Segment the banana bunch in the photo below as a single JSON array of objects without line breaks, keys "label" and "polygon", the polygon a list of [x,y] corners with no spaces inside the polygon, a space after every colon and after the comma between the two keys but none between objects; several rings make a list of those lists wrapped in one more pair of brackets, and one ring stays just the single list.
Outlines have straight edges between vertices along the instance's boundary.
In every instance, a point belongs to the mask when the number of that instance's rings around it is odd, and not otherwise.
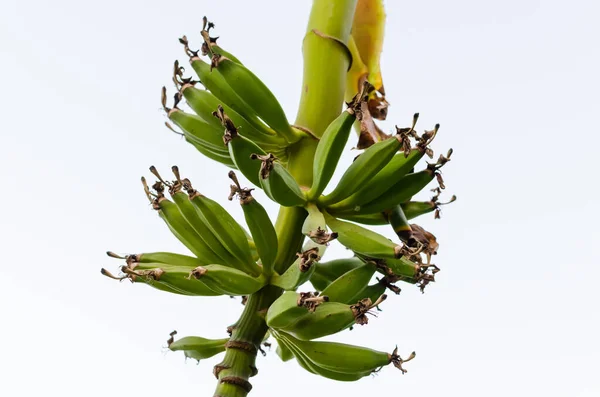
[{"label": "banana bunch", "polygon": [[382,367],[392,364],[404,373],[407,371],[401,365],[411,360],[416,356],[414,352],[406,359],[402,359],[397,353],[397,347],[391,354],[367,348],[334,342],[316,341],[303,341],[283,331],[271,331],[277,342],[280,356],[288,359],[295,358],[299,365],[309,372],[331,379],[341,381],[355,381],[379,371]]},{"label": "banana bunch", "polygon": [[[171,78],[177,90],[169,107],[166,88],[162,87],[161,100],[169,128],[207,157],[230,168],[231,189],[227,199],[240,201],[247,231],[223,206],[194,189],[190,180],[181,176],[178,166],[172,166],[173,180],[164,179],[153,165],[149,170],[157,180],[151,185],[142,177],[143,190],[151,205],[175,237],[189,250],[190,255],[161,252],[123,255],[107,252],[110,257],[125,260],[116,276],[102,268],[102,274],[113,279],[145,284],[160,291],[189,296],[243,296],[245,306],[254,299],[261,304],[228,328],[231,338],[184,337],[176,341],[172,332],[168,347],[198,361],[235,348],[254,354],[260,349],[259,339],[250,341],[246,329],[241,340],[236,329],[252,324],[277,339],[277,353],[283,361],[295,359],[306,371],[335,380],[356,381],[391,363],[405,373],[401,365],[415,357],[414,352],[404,361],[396,352],[389,353],[334,342],[314,341],[367,323],[390,293],[400,294],[399,282],[418,286],[423,291],[440,269],[430,261],[440,248],[436,237],[412,220],[433,212],[439,219],[441,207],[456,200],[455,195],[446,203],[438,199],[446,187],[440,171],[451,158],[452,149],[433,162],[420,163],[435,157],[430,146],[439,131],[439,124],[420,134],[415,130],[420,114],[415,113],[408,128],[395,127],[395,133],[385,134],[373,121],[386,119],[388,106],[379,68],[384,16],[381,0],[359,0],[351,35],[348,43],[313,29],[309,40],[333,40],[351,58],[347,76],[346,107],[331,114],[329,125],[317,134],[303,126],[292,126],[272,91],[236,57],[218,44],[210,32],[214,26],[204,18],[201,49],[192,51],[186,35],[179,40],[198,79],[184,77],[185,69],[176,60]],[[338,164],[347,147],[353,126],[359,130],[358,141],[352,144],[360,152],[346,170],[338,170]],[[273,224],[264,206],[251,193],[257,188],[281,207],[278,221]],[[321,261],[329,245],[339,243],[351,252],[350,258]],[[369,229],[364,225],[390,225],[394,239],[390,239]],[[235,365],[226,360],[215,367],[215,375],[224,383],[218,373]],[[416,197],[437,182],[428,202]],[[249,384],[236,379],[234,383],[249,392]],[[238,174],[255,187],[242,187]],[[308,282],[315,291],[300,291]],[[340,178],[334,186],[330,186],[335,174]]]}]

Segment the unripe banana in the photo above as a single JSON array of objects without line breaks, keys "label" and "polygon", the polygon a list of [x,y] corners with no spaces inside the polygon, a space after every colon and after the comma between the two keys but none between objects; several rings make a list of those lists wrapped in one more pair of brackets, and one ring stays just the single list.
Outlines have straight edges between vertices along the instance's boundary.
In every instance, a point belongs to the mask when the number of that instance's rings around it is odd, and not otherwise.
[{"label": "unripe banana", "polygon": [[409,173],[423,156],[426,151],[419,149],[413,149],[406,157],[404,153],[399,153],[393,156],[389,163],[374,176],[369,180],[353,194],[347,198],[331,206],[329,210],[339,212],[354,209],[355,207],[369,202],[378,198],[391,186],[400,181],[405,175]]},{"label": "unripe banana", "polygon": [[253,276],[260,274],[262,270],[254,261],[248,242],[245,231],[225,209],[215,201],[204,196],[194,189],[188,179],[183,179],[183,185],[204,222],[220,242],[237,261],[235,267]]},{"label": "unripe banana", "polygon": [[279,329],[292,325],[300,317],[310,311],[314,311],[320,304],[327,301],[326,296],[317,296],[313,293],[297,293],[293,291],[287,291],[277,298],[269,308],[265,317],[266,323],[270,328]]},{"label": "unripe banana", "polygon": [[313,163],[313,182],[311,188],[307,194],[308,201],[319,197],[326,187],[334,173],[349,136],[352,125],[356,119],[355,111],[352,107],[348,107],[344,112],[330,123],[320,140],[317,147]]},{"label": "unripe banana", "polygon": [[109,257],[126,260],[127,264],[136,262],[141,263],[157,263],[168,264],[174,266],[189,266],[190,268],[194,268],[203,264],[199,259],[190,256],[167,252],[156,252],[137,254],[129,254],[124,257],[116,254],[108,250],[107,254]]},{"label": "unripe banana", "polygon": [[315,269],[314,263],[320,259],[318,246],[298,254],[298,258],[281,276],[276,273],[273,275],[269,283],[288,291],[295,291],[300,286],[309,280]]},{"label": "unripe banana", "polygon": [[396,244],[384,237],[370,230],[354,224],[337,219],[326,213],[324,213],[328,225],[333,231],[338,233],[338,241],[342,244],[356,253],[375,258],[388,258],[392,259],[400,257],[403,252],[403,246]]},{"label": "unripe banana", "polygon": [[256,115],[277,132],[282,135],[290,142],[295,142],[301,137],[297,132],[292,129],[281,106],[274,95],[259,78],[244,66],[233,61],[223,56],[215,55],[212,59],[211,67],[217,70],[229,85],[244,102],[249,105]]},{"label": "unripe banana", "polygon": [[148,285],[158,290],[175,294],[189,296],[194,295],[183,291],[175,289],[159,281],[144,277],[140,277],[130,272],[127,266],[122,266],[121,268],[125,276],[118,277],[114,275],[104,268],[101,269],[101,274],[109,278],[119,281],[126,279],[129,279],[133,283],[140,283]]},{"label": "unripe banana", "polygon": [[318,262],[315,266],[315,270],[310,280],[314,287],[319,291],[323,291],[327,286],[347,272],[359,267],[366,265],[364,261],[356,257],[339,259],[338,259],[327,262]]},{"label": "unripe banana", "polygon": [[400,289],[388,281],[384,277],[376,283],[367,286],[356,295],[353,299],[353,301],[359,301],[365,299],[369,299],[373,302],[376,302],[379,297],[385,294],[386,288],[390,287],[393,292],[397,294],[400,294]]},{"label": "unripe banana", "polygon": [[366,372],[353,374],[340,372],[319,366],[314,362],[297,346],[291,342],[291,336],[283,332],[278,332],[274,335],[278,343],[286,347],[293,353],[299,365],[306,370],[311,373],[327,378],[339,381],[355,381],[370,374]]},{"label": "unripe banana", "polygon": [[276,353],[284,363],[294,358],[294,355],[292,351],[286,347],[287,346],[280,342],[279,341],[276,349]]},{"label": "unripe banana", "polygon": [[181,294],[196,296],[214,296],[223,295],[224,293],[213,288],[207,284],[194,279],[190,279],[189,275],[192,270],[188,267],[179,267],[156,263],[133,263],[128,266],[121,268],[123,272],[129,275],[129,278],[135,281],[141,281],[160,289],[159,286],[165,286]]},{"label": "unripe banana", "polygon": [[373,262],[366,262],[366,263],[343,274],[326,287],[321,293],[329,297],[330,302],[338,302],[348,304],[353,302],[354,297],[358,295],[369,283],[375,273],[376,269]]},{"label": "unripe banana", "polygon": [[236,166],[248,180],[256,186],[261,187],[259,174],[261,166],[259,162],[253,160],[251,156],[254,154],[264,155],[266,154],[260,147],[250,140],[238,134],[238,131],[232,120],[226,115],[222,107],[218,106],[217,111],[213,113],[215,117],[219,119],[222,125],[225,129],[223,139],[229,151],[229,153]]},{"label": "unripe banana", "polygon": [[337,237],[337,233],[328,233],[325,219],[319,208],[314,204],[310,203],[305,206],[308,213],[308,215],[305,220],[302,227],[302,233],[308,237],[317,244],[321,245],[325,245]]},{"label": "unripe banana", "polygon": [[223,143],[223,138],[222,129],[215,127],[207,122],[199,116],[183,112],[176,107],[168,112],[169,119],[182,130],[187,141],[203,146],[217,154],[228,155],[227,149]]},{"label": "unripe banana", "polygon": [[397,205],[390,210],[389,218],[389,222],[397,236],[405,243],[409,242],[412,237],[412,230],[407,218],[402,209],[401,205]]},{"label": "unripe banana", "polygon": [[358,214],[352,211],[350,212],[332,212],[332,215],[340,219],[351,221],[357,223],[368,225],[385,225],[389,224],[388,217],[384,212],[368,214]]},{"label": "unripe banana", "polygon": [[254,293],[261,289],[266,283],[266,278],[262,275],[255,278],[240,270],[226,266],[214,265],[199,266],[191,271],[190,276],[201,281],[206,284],[209,288],[227,295],[234,296],[249,295]]},{"label": "unripe banana", "polygon": [[326,302],[322,304],[313,312],[306,313],[288,327],[282,328],[282,330],[293,335],[302,340],[310,340],[319,338],[337,333],[350,327],[355,324],[364,325],[368,323],[368,318],[366,315],[371,309],[379,304],[386,299],[386,295],[383,295],[374,302],[367,298],[360,301],[353,305],[349,305],[337,302]]},{"label": "unripe banana", "polygon": [[441,189],[445,188],[439,169],[449,160],[452,153],[452,148],[446,156],[441,155],[437,163],[429,164],[425,170],[415,173],[407,175],[398,182],[392,186],[378,198],[368,203],[356,208],[356,213],[367,214],[381,212],[392,208],[399,204],[409,201],[414,195],[422,190],[436,177]]},{"label": "unripe banana", "polygon": [[265,156],[257,154],[252,154],[252,159],[261,161],[260,169],[259,173],[260,177],[260,184],[263,189],[269,198],[281,205],[285,207],[302,206],[306,203],[306,198],[305,194],[300,188],[293,176],[278,162],[273,154],[270,153]]},{"label": "unripe banana", "polygon": [[190,358],[198,360],[206,359],[225,351],[227,341],[228,343],[229,338],[219,339],[210,339],[194,336],[189,336],[181,338],[175,341],[174,338],[177,332],[173,331],[170,335],[168,342],[167,340],[168,348],[172,351],[183,351],[186,358]]},{"label": "unripe banana", "polygon": [[299,340],[291,335],[283,332],[278,332],[277,336],[281,339],[296,347],[317,366],[334,371],[351,374],[360,373],[372,373],[391,363],[403,372],[407,372],[402,368],[402,364],[411,360],[417,355],[413,352],[406,360],[401,359],[397,354],[397,348],[390,354],[363,347],[333,342],[319,341],[305,341]]},{"label": "unripe banana", "polygon": [[249,122],[237,112],[225,104],[210,92],[206,90],[200,90],[188,83],[183,85],[180,91],[185,98],[189,106],[203,119],[210,124],[222,131],[221,124],[213,115],[218,106],[221,106],[234,123],[235,126],[240,129],[242,135],[251,140],[258,143],[263,143],[271,145],[283,145],[285,141],[276,135],[274,131],[265,126],[261,129],[256,128],[256,126]]},{"label": "unripe banana", "polygon": [[214,23],[208,22],[206,15],[203,18],[203,28],[201,32],[204,42],[201,48],[202,54],[211,56],[215,53],[224,55],[228,58],[237,63],[242,64],[240,60],[217,44],[218,37],[210,37],[209,32],[214,27]]},{"label": "unripe banana", "polygon": [[144,177],[142,181],[147,196],[151,202],[154,209],[158,211],[159,215],[165,222],[173,234],[204,264],[213,263],[220,260],[212,250],[198,234],[181,213],[175,204],[164,197],[164,186],[159,182],[153,186],[158,191],[153,199]]},{"label": "unripe banana", "polygon": [[419,278],[421,274],[422,266],[412,261],[405,256],[396,259],[392,258],[378,259],[358,254],[364,261],[371,261],[375,264],[377,271],[378,271],[388,277],[393,282],[400,280],[409,283],[413,284],[419,281]]},{"label": "unripe banana", "polygon": [[224,156],[208,149],[204,146],[198,144],[192,141],[186,139],[189,143],[197,149],[201,154],[210,159],[220,163],[232,169],[237,169],[233,161],[229,155]]},{"label": "unripe banana", "polygon": [[251,189],[242,189],[234,172],[232,170],[228,176],[233,180],[232,193],[229,198],[230,200],[237,194],[244,213],[246,222],[250,230],[253,242],[255,246],[262,265],[262,273],[266,276],[270,276],[272,272],[275,259],[277,255],[278,247],[278,241],[276,232],[268,214],[265,209],[251,194]]}]

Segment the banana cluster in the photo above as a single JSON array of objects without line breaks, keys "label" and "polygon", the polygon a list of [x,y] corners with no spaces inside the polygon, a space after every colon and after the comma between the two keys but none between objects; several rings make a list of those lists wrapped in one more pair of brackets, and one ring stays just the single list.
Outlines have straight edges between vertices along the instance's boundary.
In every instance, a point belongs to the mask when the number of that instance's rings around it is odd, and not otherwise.
[{"label": "banana cluster", "polygon": [[[359,142],[356,147],[365,149],[342,174],[336,186],[328,187],[351,135],[353,125],[361,125],[361,138],[371,120],[374,87],[364,80],[341,114],[331,122],[320,138],[303,128],[290,125],[281,106],[269,88],[238,59],[219,46],[209,34],[206,21],[201,49],[193,52],[186,37],[179,39],[199,80],[184,77],[184,68],[175,61],[173,79],[177,90],[172,107],[167,106],[166,87],[162,91],[162,104],[170,122],[179,128],[186,141],[207,157],[230,168],[231,188],[229,200],[239,199],[249,232],[218,203],[196,190],[189,179],[181,177],[179,169],[172,166],[173,180],[165,180],[154,166],[149,168],[157,181],[150,186],[142,177],[144,191],[152,206],[174,235],[194,256],[157,252],[120,256],[109,251],[109,256],[124,260],[117,277],[103,268],[102,273],[111,278],[146,284],[161,291],[190,296],[248,296],[271,284],[285,292],[266,311],[265,320],[278,345],[278,353],[284,361],[293,358],[308,371],[334,380],[357,381],[391,363],[403,371],[401,364],[413,358],[402,360],[395,349],[392,353],[378,352],[367,348],[314,340],[368,323],[367,315],[386,299],[386,292],[399,293],[398,281],[418,285],[422,291],[440,269],[430,261],[440,247],[434,235],[410,220],[433,211],[439,218],[440,208],[439,195],[445,187],[440,170],[450,159],[452,150],[417,171],[418,163],[426,156],[433,158],[431,143],[438,133],[439,125],[419,135],[415,129],[419,114],[415,114],[409,128],[396,128],[394,135],[381,134],[367,144]],[[252,189],[242,188],[234,169],[272,200],[283,207],[302,207],[306,215],[302,228],[306,243],[292,264],[277,263],[280,238],[264,207],[252,195]],[[312,167],[313,178],[311,186],[301,186],[287,168],[289,148],[303,139],[318,140]],[[227,339],[183,338],[175,342],[172,335],[168,348],[183,351],[186,356],[200,360],[226,350]],[[354,257],[321,262],[327,245],[336,240],[352,252]],[[362,226],[389,224],[398,238],[391,240]],[[430,201],[412,201],[433,182],[438,182]],[[309,281],[315,292],[297,292],[298,288]],[[189,107],[187,111],[178,107],[184,99]]]}]

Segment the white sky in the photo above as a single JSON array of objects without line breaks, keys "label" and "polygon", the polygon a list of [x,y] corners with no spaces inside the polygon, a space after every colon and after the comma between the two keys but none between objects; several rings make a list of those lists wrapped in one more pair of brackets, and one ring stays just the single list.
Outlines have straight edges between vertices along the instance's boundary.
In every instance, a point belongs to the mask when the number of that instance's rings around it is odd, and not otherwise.
[{"label": "white sky", "polygon": [[[436,234],[442,246],[436,261],[444,270],[423,296],[410,285],[383,305],[384,311],[367,326],[334,338],[390,351],[397,343],[402,353],[418,352],[404,376],[391,367],[356,383],[338,383],[309,374],[293,363],[282,364],[274,353],[258,358],[259,376],[253,378],[254,395],[275,396],[400,394],[406,396],[600,396],[598,375],[599,327],[598,180],[593,162],[600,142],[596,117],[600,108],[598,3],[593,1],[387,1],[388,23],[382,67],[391,107],[385,130],[408,124],[414,111],[421,113],[420,129],[443,125],[433,148],[439,153],[454,147],[454,157],[444,170],[448,197],[455,192],[460,200],[445,209],[442,220],[425,219],[419,222]],[[3,185],[1,241],[0,332],[0,394],[7,396],[61,395],[116,396],[212,395],[216,382],[210,371],[219,358],[199,363],[185,362],[182,354],[164,353],[165,340],[174,328],[183,336],[221,337],[243,308],[238,301],[225,298],[197,299],[172,296],[141,286],[112,282],[99,274],[102,266],[116,271],[120,263],[105,257],[104,252],[185,251],[148,206],[138,179],[151,164],[166,170],[175,163],[204,192],[217,199],[236,215],[242,214],[236,203],[227,202],[227,169],[204,158],[166,129],[159,101],[160,86],[169,84],[172,61],[186,59],[176,39],[186,33],[194,45],[200,43],[201,17],[206,13],[216,24],[222,45],[243,60],[277,95],[292,121],[298,104],[301,80],[301,42],[310,6],[310,1],[104,1],[100,2],[3,0],[0,14],[0,111],[2,115],[0,161]],[[348,254],[338,246],[333,246],[326,259]]]}]

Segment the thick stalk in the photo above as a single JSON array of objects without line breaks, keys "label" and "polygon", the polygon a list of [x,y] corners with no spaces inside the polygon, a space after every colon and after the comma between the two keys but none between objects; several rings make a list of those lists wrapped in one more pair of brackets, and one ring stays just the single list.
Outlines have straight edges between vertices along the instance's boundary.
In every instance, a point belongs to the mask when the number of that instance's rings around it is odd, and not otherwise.
[{"label": "thick stalk", "polygon": [[251,389],[249,378],[257,374],[255,363],[256,355],[268,328],[264,320],[264,313],[272,303],[282,292],[278,287],[268,286],[249,297],[239,320],[232,328],[232,335],[227,345],[225,357],[222,362],[214,367],[214,373],[218,380],[218,384],[214,396],[227,397],[245,397]]}]

